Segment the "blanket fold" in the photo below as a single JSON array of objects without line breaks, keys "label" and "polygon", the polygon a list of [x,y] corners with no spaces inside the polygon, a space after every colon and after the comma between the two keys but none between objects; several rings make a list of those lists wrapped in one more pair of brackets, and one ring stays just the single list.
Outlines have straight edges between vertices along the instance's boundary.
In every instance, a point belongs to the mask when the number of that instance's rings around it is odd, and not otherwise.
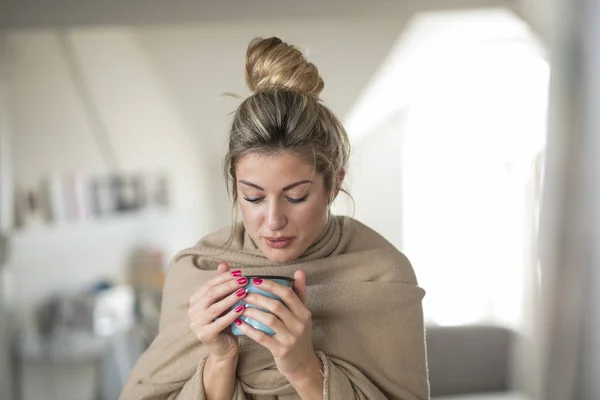
[{"label": "blanket fold", "polygon": [[[280,275],[292,277],[296,270],[304,269],[307,276],[307,305],[313,316],[313,346],[324,365],[324,399],[338,400],[369,399],[425,400],[429,398],[422,306],[423,290],[418,286],[414,272],[407,258],[378,234],[357,221],[346,217],[332,217],[323,235],[300,257],[292,263],[283,265],[274,264],[265,257],[241,225],[231,247],[225,251],[222,247],[229,235],[229,228],[207,236],[196,245],[177,254],[170,265],[164,289],[159,334],[138,361],[121,395],[120,400],[172,399],[187,400],[205,400],[202,376],[207,351],[190,329],[187,313],[190,297],[205,281],[213,276],[219,262],[227,262],[231,269],[241,269],[244,275]],[[269,351],[247,337],[239,337],[240,352],[234,400],[275,400],[300,399],[294,389],[279,372]]]}]

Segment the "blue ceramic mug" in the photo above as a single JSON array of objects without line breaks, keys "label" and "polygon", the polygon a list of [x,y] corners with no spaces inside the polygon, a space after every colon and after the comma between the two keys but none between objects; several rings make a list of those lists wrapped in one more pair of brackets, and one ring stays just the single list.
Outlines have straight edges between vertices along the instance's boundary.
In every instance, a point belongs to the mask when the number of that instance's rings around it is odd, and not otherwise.
[{"label": "blue ceramic mug", "polygon": [[[277,276],[261,275],[256,275],[252,276],[246,276],[248,279],[248,283],[246,287],[248,293],[256,293],[281,301],[281,299],[273,294],[263,290],[253,284],[253,279],[258,278],[264,280],[270,280],[288,287],[292,287],[294,282],[293,278]],[[238,317],[238,318],[254,328],[271,336],[275,335],[275,332],[270,328],[262,323],[242,315]],[[234,322],[231,325],[233,335],[238,336],[245,336],[245,335]],[[261,308],[247,303],[241,300],[232,307],[234,309],[240,305],[256,308],[263,311],[270,312]]]}]

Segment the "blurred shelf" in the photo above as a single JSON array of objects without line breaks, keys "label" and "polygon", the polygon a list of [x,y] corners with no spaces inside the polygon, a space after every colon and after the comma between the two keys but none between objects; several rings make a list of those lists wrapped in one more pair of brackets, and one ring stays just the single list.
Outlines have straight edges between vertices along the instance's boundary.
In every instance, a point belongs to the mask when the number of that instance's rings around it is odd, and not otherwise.
[{"label": "blurred shelf", "polygon": [[55,222],[41,222],[26,226],[13,229],[12,234],[12,238],[18,240],[19,238],[39,235],[43,236],[50,235],[75,233],[80,234],[84,231],[88,231],[97,233],[106,230],[127,229],[133,227],[160,224],[164,223],[172,217],[172,213],[167,210],[145,210],[147,211],[117,214],[100,217],[94,217],[78,220],[70,220]]}]

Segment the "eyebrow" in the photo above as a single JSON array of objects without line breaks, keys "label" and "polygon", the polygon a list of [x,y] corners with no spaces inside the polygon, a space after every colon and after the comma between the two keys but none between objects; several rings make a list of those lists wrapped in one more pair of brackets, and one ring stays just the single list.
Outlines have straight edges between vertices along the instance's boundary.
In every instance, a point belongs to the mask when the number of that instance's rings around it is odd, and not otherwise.
[{"label": "eyebrow", "polygon": [[[292,189],[300,185],[308,183],[315,183],[311,180],[303,180],[294,183],[283,188],[282,191],[287,191]],[[253,183],[243,180],[239,180],[238,182],[245,185],[255,188],[262,191],[266,191],[261,187]]]}]

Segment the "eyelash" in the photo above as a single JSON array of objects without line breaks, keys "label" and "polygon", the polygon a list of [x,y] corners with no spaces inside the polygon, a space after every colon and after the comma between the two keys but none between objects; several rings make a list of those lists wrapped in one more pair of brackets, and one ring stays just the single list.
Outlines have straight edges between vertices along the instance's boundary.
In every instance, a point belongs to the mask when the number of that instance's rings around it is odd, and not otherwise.
[{"label": "eyelash", "polygon": [[[298,199],[287,197],[285,198],[292,204],[299,204],[305,202],[308,197],[308,195]],[[244,200],[257,205],[261,203],[264,199],[263,197],[256,198],[252,198],[244,197]]]}]

